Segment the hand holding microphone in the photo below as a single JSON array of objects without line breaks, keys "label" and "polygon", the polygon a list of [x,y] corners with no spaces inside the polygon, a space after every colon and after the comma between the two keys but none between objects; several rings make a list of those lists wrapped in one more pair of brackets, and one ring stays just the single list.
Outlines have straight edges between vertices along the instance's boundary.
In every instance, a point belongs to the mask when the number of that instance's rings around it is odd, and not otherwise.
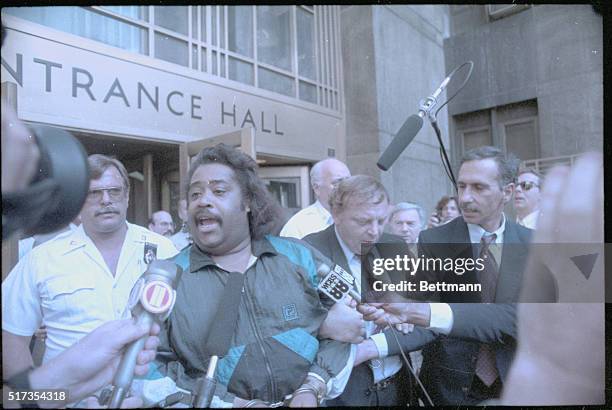
[{"label": "hand holding microphone", "polygon": [[332,270],[327,264],[322,264],[318,267],[317,272],[320,282],[318,286],[318,290],[332,299],[335,303],[329,311],[326,319],[322,324],[319,330],[319,336],[322,338],[327,338],[343,342],[354,343],[354,344],[362,342],[365,337],[365,324],[362,314],[356,310],[357,303],[359,303],[361,299],[360,295],[354,290],[354,277],[336,264]]},{"label": "hand holding microphone", "polygon": [[[130,295],[128,306],[131,310],[138,326],[150,329],[157,322],[163,321],[169,314],[174,304],[176,295],[175,290],[177,277],[181,274],[182,269],[172,262],[164,260],[155,260],[149,264],[147,270],[134,286]],[[130,344],[125,352],[113,381],[113,391],[109,407],[118,408],[129,391],[137,362],[138,355],[145,345],[145,335]]]},{"label": "hand holding microphone", "polygon": [[134,371],[136,375],[145,375],[148,369],[148,363],[154,359],[156,350],[159,340],[157,336],[160,330],[159,326],[155,325],[147,330],[136,325],[132,319],[110,321],[100,326],[56,357],[39,367],[33,370],[29,377],[31,387],[36,390],[55,389],[67,389],[69,402],[76,402],[93,393],[111,382],[119,364],[124,347],[131,342],[140,338],[145,337],[144,349],[139,353]]}]

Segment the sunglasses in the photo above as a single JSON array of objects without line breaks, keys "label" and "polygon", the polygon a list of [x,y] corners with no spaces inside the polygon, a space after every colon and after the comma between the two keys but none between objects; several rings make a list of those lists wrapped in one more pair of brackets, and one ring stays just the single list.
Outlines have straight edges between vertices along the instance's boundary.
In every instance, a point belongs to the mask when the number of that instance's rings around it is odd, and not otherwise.
[{"label": "sunglasses", "polygon": [[527,181],[522,181],[524,182],[517,183],[517,187],[520,186],[523,191],[528,191],[535,187],[538,187],[539,189],[539,185],[533,182]]}]

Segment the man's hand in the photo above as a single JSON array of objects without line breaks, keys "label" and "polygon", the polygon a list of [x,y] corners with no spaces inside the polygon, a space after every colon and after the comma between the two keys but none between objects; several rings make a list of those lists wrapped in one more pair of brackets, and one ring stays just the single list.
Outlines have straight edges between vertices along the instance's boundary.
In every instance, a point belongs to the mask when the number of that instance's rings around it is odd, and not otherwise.
[{"label": "man's hand", "polygon": [[44,342],[47,336],[47,330],[45,325],[42,325],[40,328],[35,331],[34,336]]},{"label": "man's hand", "polygon": [[396,324],[395,327],[396,329],[406,335],[410,333],[414,330],[414,324],[406,323],[402,323],[400,324]]},{"label": "man's hand", "polygon": [[314,393],[308,392],[301,392],[293,397],[289,403],[289,407],[317,407],[318,403],[317,404],[317,399]]},{"label": "man's hand", "polygon": [[317,396],[324,397],[327,389],[325,383],[309,375],[306,378],[301,386],[293,393],[293,397],[290,402],[288,407],[317,407],[319,403],[318,402]]},{"label": "man's hand", "polygon": [[433,212],[430,217],[428,221],[428,227],[430,228],[439,226],[441,223],[441,221],[436,212]]},{"label": "man's hand", "polygon": [[381,326],[388,325],[394,325],[402,323],[408,323],[419,326],[426,327],[430,326],[430,321],[431,311],[428,303],[416,302],[402,303],[404,302],[395,302],[393,303],[371,303],[359,305],[358,309],[363,315],[365,320],[372,321]]},{"label": "man's hand", "polygon": [[[91,394],[111,382],[118,367],[123,351],[127,344],[147,335],[148,329],[137,326],[132,319],[110,321],[102,325],[56,357],[33,371],[30,375],[30,382],[33,389],[67,389],[70,402],[77,401]],[[144,349],[139,353],[134,373],[138,375],[145,375],[148,371],[148,365],[155,357],[159,340],[157,336],[160,331],[159,325],[154,324],[145,343]]]},{"label": "man's hand", "polygon": [[363,342],[357,345],[357,349],[356,353],[355,360],[353,367],[355,367],[369,360],[373,359],[378,358],[379,353],[377,347],[372,339],[368,338]]},{"label": "man's hand", "polygon": [[365,339],[365,323],[362,315],[355,309],[356,303],[352,298],[345,298],[342,302],[334,304],[328,313],[327,317],[319,329],[319,338],[327,338],[342,342],[346,342],[355,344],[360,343]]},{"label": "man's hand", "polygon": [[[501,404],[506,405],[584,405],[605,403],[605,317],[603,299],[600,303],[519,303],[517,317],[519,338],[518,351],[505,383]],[[533,242],[547,245],[537,245],[532,248],[526,270],[523,276],[523,293],[527,290],[536,292],[537,262],[542,261],[558,269],[551,269],[551,273],[556,279],[561,295],[565,288],[574,284],[559,279],[569,276],[564,270],[571,268],[569,259],[573,254],[566,254],[573,247],[559,246],[551,253],[549,244],[579,244],[584,243],[603,244],[603,163],[601,154],[590,153],[580,157],[571,169],[564,167],[556,167],[550,170],[543,185],[540,207],[541,212]],[[603,276],[603,263],[599,262],[591,273],[589,282]],[[559,260],[564,263],[554,264],[554,260]]]}]

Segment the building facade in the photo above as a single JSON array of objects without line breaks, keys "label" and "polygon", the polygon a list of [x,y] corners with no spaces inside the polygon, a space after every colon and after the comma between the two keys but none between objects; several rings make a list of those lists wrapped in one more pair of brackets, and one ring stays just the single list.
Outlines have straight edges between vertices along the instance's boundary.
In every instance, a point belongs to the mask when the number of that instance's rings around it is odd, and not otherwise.
[{"label": "building facade", "polygon": [[[127,166],[133,187],[127,219],[144,226],[151,213],[159,209],[169,210],[177,220],[176,207],[189,160],[201,147],[222,141],[239,146],[256,158],[271,191],[288,211],[286,217],[313,201],[307,173],[314,162],[333,155],[347,163],[353,174],[368,174],[381,178],[393,200],[417,202],[430,212],[439,198],[454,191],[442,166],[437,138],[428,121],[388,172],[375,167],[378,159],[406,119],[417,112],[419,101],[434,92],[449,71],[468,60],[475,62],[472,77],[464,89],[437,116],[443,139],[455,168],[465,149],[482,144],[493,144],[544,170],[555,162],[571,163],[575,155],[589,150],[603,151],[602,20],[590,5],[491,5],[195,6],[3,7],[2,20],[7,33],[2,50],[1,76],[3,97],[13,101],[19,117],[27,123],[59,127],[74,133],[89,153],[113,154]],[[465,72],[459,73],[439,99],[439,105],[455,92]]]},{"label": "building facade", "polygon": [[446,70],[470,58],[475,64],[472,79],[459,97],[449,104],[453,152],[456,162],[467,148],[484,144],[492,144],[514,153],[521,159],[545,172],[554,163],[570,163],[576,155],[591,150],[603,152],[603,35],[602,18],[591,5],[463,5],[450,7],[451,33],[444,43]]},{"label": "building facade", "polygon": [[2,17],[7,35],[2,51],[2,82],[17,85],[17,110],[20,118],[28,123],[49,125],[69,130],[83,143],[87,151],[114,155],[126,164],[134,186],[131,202],[145,205],[130,208],[128,219],[141,225],[157,209],[172,210],[176,217],[176,205],[180,192],[180,173],[186,170],[187,160],[179,160],[182,145],[204,141],[235,141],[234,134],[248,130],[251,148],[271,189],[286,208],[296,210],[308,205],[311,201],[307,177],[309,165],[328,156],[345,157],[344,107],[339,30],[339,8],[329,6],[101,6],[97,7],[27,7],[3,8]]}]

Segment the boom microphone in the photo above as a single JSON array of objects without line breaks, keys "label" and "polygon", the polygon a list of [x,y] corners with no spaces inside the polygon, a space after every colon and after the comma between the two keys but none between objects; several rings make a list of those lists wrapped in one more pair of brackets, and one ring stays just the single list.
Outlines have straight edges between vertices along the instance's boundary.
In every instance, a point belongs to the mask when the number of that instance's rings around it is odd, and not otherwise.
[{"label": "boom microphone", "polygon": [[[182,273],[182,269],[174,263],[166,260],[154,260],[149,265],[145,273],[136,283],[131,291],[128,303],[128,307],[139,325],[152,326],[155,321],[160,322],[166,319],[173,307],[176,299],[175,287],[177,278]],[[109,408],[119,408],[131,387],[137,356],[144,346],[148,334],[129,344],[123,355],[113,382],[113,391]]]},{"label": "boom microphone", "polygon": [[377,166],[384,171],[387,171],[405,149],[412,141],[423,125],[423,119],[421,115],[411,115],[404,123],[392,141],[381,156],[377,163]]},{"label": "boom microphone", "polygon": [[378,160],[377,166],[385,172],[389,169],[399,156],[412,141],[423,125],[423,118],[431,112],[433,108],[437,103],[437,99],[442,92],[447,86],[453,73],[449,74],[432,95],[420,101],[418,114],[410,116],[404,123],[390,144]]}]

